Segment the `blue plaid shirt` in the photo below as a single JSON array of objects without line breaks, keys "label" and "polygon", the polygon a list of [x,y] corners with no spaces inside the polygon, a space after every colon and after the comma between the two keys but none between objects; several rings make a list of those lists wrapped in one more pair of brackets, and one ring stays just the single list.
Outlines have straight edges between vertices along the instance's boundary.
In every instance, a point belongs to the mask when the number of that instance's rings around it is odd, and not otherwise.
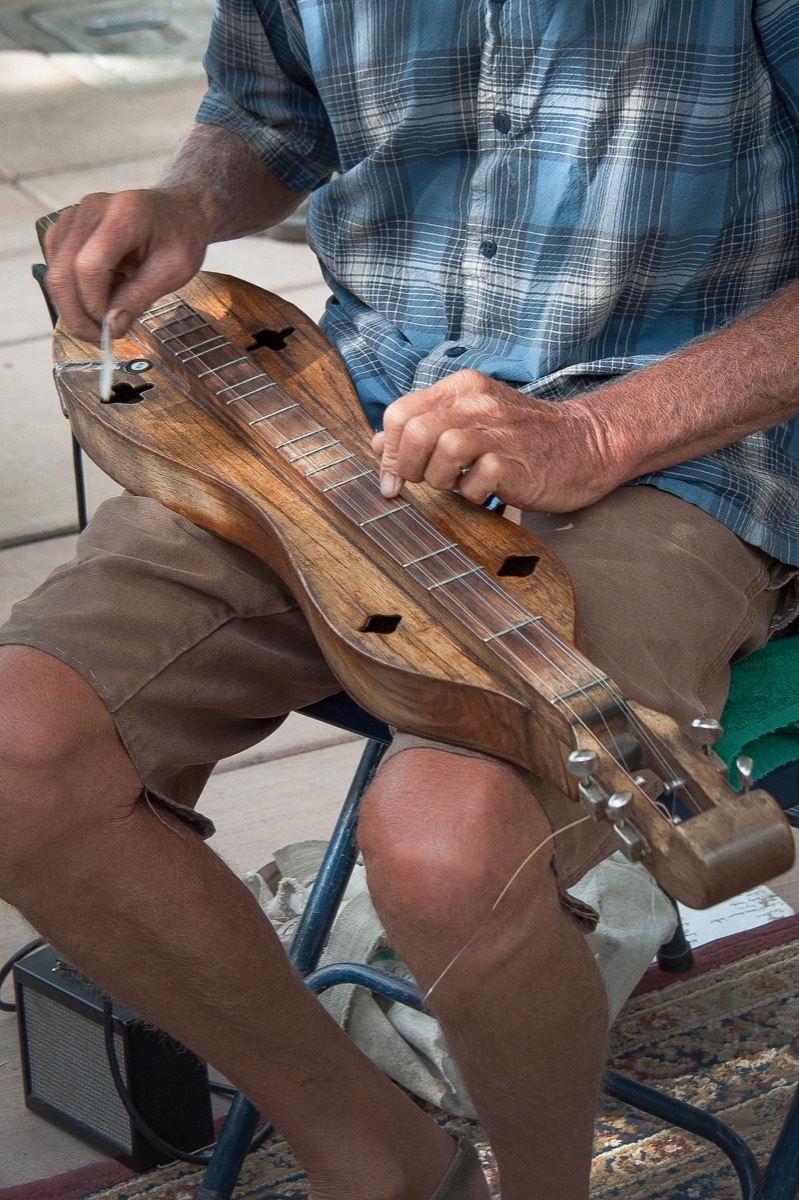
[{"label": "blue plaid shirt", "polygon": [[[274,173],[296,190],[315,189],[307,229],[333,293],[323,326],[345,359],[372,424],[393,398],[469,366],[535,395],[561,399],[648,363],[758,305],[799,274],[799,3],[794,0],[231,0],[219,0],[206,63],[210,86],[198,117],[239,133]],[[792,564],[799,564],[799,420],[795,419],[722,450],[644,478],[700,506],[745,538]]]}]

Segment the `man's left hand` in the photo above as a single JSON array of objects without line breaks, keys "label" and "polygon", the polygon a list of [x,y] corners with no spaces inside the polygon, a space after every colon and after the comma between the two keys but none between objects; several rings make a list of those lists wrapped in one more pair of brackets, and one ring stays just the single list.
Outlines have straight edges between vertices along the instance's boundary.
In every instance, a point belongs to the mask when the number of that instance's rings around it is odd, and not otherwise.
[{"label": "man's left hand", "polygon": [[614,463],[607,432],[582,399],[558,402],[538,400],[473,370],[459,370],[428,388],[404,395],[386,409],[383,432],[376,435],[372,446],[381,457],[381,489],[387,497],[397,496],[405,481],[424,482],[441,491],[458,490],[471,502],[481,505],[491,493],[511,506],[530,511],[569,512],[595,502],[624,481]]}]

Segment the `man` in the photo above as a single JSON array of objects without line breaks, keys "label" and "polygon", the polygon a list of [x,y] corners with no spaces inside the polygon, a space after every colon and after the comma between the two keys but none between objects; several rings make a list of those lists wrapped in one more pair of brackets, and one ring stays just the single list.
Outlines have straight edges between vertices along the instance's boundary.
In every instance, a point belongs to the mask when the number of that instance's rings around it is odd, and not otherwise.
[{"label": "man", "polygon": [[[380,6],[345,0],[221,0],[207,60],[211,86],[194,128],[159,189],[89,197],[62,218],[49,241],[49,286],[68,329],[95,342],[104,311],[120,335],[150,302],[192,277],[208,244],[275,224],[314,189],[308,228],[333,292],[324,327],[343,355],[377,434],[384,494],[423,478],[479,504],[489,491],[538,518],[576,583],[581,647],[627,692],[680,721],[722,711],[731,659],[758,645],[794,612],[799,499],[796,367],[799,249],[799,5],[748,0],[457,0],[403,0]],[[140,498],[104,505],[82,540],[79,556],[18,609],[3,634],[4,778],[2,894],[100,984],[218,1065],[277,1125],[306,1167],[315,1200],[481,1200],[487,1188],[473,1162],[349,1046],[295,979],[243,890],[190,831],[188,813],[214,760],[265,735],[289,709],[338,690],[292,601],[266,567]],[[554,872],[549,850],[534,857],[488,927],[436,989],[433,1003],[498,1158],[504,1200],[585,1200],[594,1115],[607,1020],[603,987],[564,889],[608,850],[606,839],[580,827],[555,838]],[[393,945],[427,987],[471,936],[522,859],[575,811],[506,765],[401,736],[367,796],[360,834],[372,894]]]}]

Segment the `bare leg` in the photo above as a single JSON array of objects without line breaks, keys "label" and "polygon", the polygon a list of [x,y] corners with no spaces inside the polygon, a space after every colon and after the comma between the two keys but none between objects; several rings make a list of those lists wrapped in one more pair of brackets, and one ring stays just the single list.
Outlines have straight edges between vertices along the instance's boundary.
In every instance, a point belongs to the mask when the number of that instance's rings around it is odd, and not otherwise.
[{"label": "bare leg", "polygon": [[[582,934],[560,905],[547,851],[533,859],[476,939],[436,988],[431,1000],[496,1154],[500,1170],[503,1200],[587,1200],[595,1109],[604,1056],[607,1014],[605,988]],[[389,939],[425,989],[429,986],[482,924],[492,904],[527,853],[551,832],[544,814],[519,778],[499,764],[423,749],[410,749],[387,763],[366,797],[360,835],[372,897],[385,923]]]},{"label": "bare leg", "polygon": [[140,800],[140,781],[99,699],[77,674],[49,656],[27,648],[0,649],[3,712],[0,722],[0,894],[93,980],[221,1069],[282,1131],[305,1167],[318,1200],[428,1200],[454,1152],[451,1140],[356,1050],[292,972],[279,943],[248,892],[209,849],[177,820],[169,821]]}]

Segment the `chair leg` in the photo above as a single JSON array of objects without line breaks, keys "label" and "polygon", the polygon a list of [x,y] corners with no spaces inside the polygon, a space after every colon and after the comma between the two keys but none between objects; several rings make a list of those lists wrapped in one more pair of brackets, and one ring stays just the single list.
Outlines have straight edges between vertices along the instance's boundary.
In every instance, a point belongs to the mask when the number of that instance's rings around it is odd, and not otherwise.
[{"label": "chair leg", "polygon": [[[297,928],[288,956],[303,978],[316,966],[353,869],[357,855],[355,832],[361,801],[386,747],[382,742],[368,741],[364,750],[305,909]],[[259,1119],[259,1113],[242,1094],[237,1094],[229,1111],[210,1161],[196,1195],[196,1200],[230,1200]]]},{"label": "chair leg", "polygon": [[684,973],[691,969],[693,962],[693,951],[687,940],[678,906],[673,898],[668,896],[669,900],[673,907],[677,918],[677,925],[673,935],[669,940],[661,945],[657,953],[657,963],[661,970],[676,973]]},{"label": "chair leg", "polygon": [[292,963],[303,978],[316,967],[337,913],[357,858],[356,831],[361,802],[386,749],[386,744],[375,740],[369,740],[366,744],[321,864],[293,939],[289,954]]},{"label": "chair leg", "polygon": [[242,1094],[238,1093],[233,1100],[218,1141],[195,1196],[195,1200],[230,1200],[245,1158],[249,1151],[260,1114]]}]

